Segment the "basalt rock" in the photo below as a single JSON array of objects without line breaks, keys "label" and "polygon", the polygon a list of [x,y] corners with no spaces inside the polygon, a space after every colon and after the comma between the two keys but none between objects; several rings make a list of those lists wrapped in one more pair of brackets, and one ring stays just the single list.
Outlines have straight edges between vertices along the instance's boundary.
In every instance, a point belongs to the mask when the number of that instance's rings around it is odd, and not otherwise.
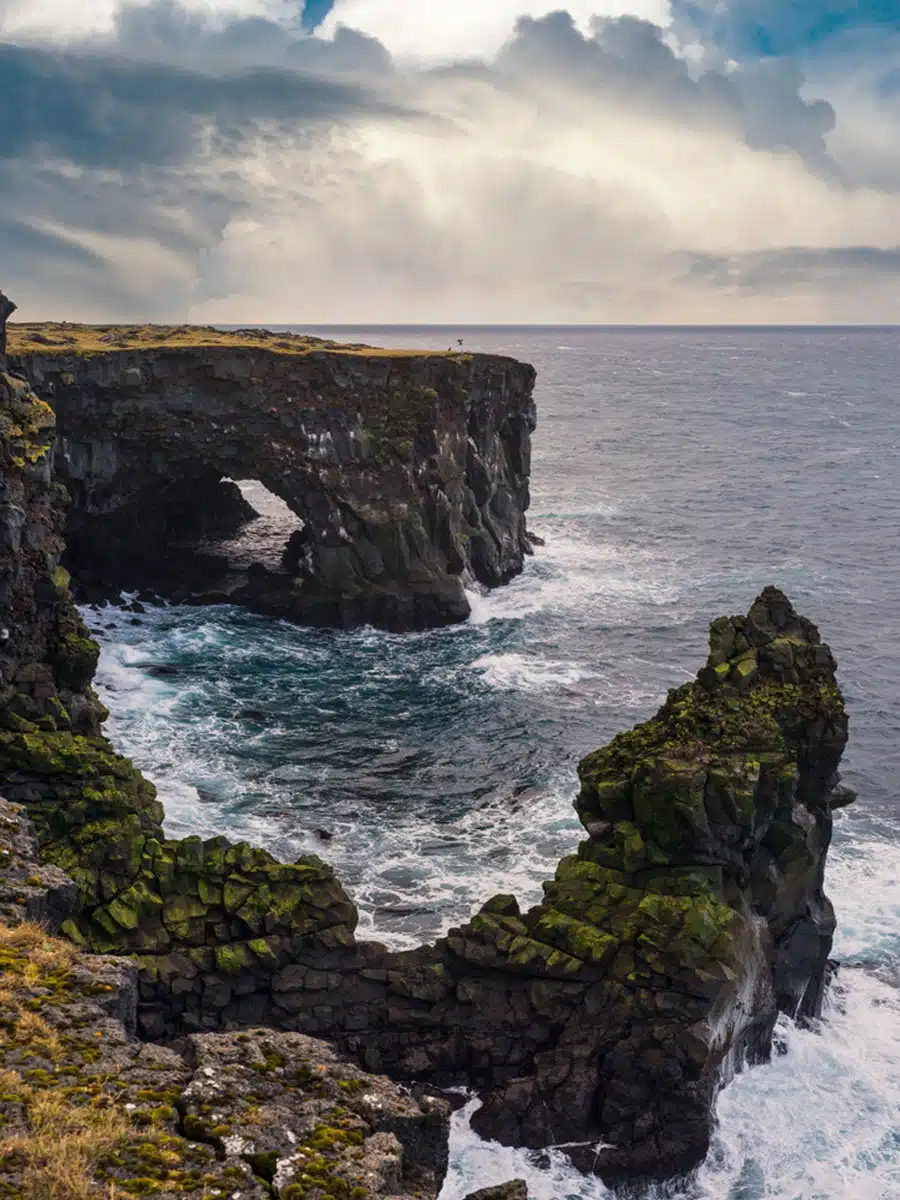
[{"label": "basalt rock", "polygon": [[529,1195],[526,1183],[520,1179],[505,1184],[486,1188],[468,1195],[464,1200],[528,1200]]},{"label": "basalt rock", "polygon": [[[89,330],[68,326],[11,328],[10,362],[55,409],[59,423],[58,469],[73,498],[67,533],[67,566],[90,590],[147,587],[183,598],[185,591],[212,600],[227,599],[263,612],[315,625],[373,624],[399,631],[457,622],[469,616],[464,584],[500,585],[519,572],[532,547],[525,528],[534,411],[533,368],[504,357],[460,354],[395,354],[255,331],[227,337],[208,330],[163,330],[148,341],[129,329]],[[228,535],[247,516],[224,477],[258,479],[299,517],[281,567],[249,575],[200,550],[216,535]]]},{"label": "basalt rock", "polygon": [[0,370],[6,371],[6,324],[9,318],[16,309],[16,305],[0,291]]},{"label": "basalt rock", "polygon": [[[0,650],[0,778],[5,795],[26,807],[40,838],[42,865],[71,875],[78,894],[51,905],[73,904],[62,928],[85,950],[138,956],[137,1022],[145,1037],[161,1039],[245,1026],[327,1038],[368,1071],[439,1087],[464,1083],[484,1093],[475,1128],[503,1142],[538,1147],[563,1143],[577,1165],[617,1184],[683,1174],[701,1161],[709,1145],[715,1091],[744,1060],[765,1058],[779,1010],[808,1020],[820,1008],[835,920],[822,883],[834,808],[853,799],[837,778],[848,725],[831,652],[777,589],[766,589],[745,615],[713,623],[708,660],[694,681],[672,692],[657,715],[582,761],[577,809],[589,836],[546,885],[544,902],[523,913],[512,896],[495,896],[470,921],[430,946],[398,954],[355,938],[356,912],[331,870],[315,857],[280,865],[265,852],[219,839],[168,841],[153,788],[99,733],[103,712],[89,688],[98,649],[83,632],[58,567],[63,499],[48,470],[52,416],[20,381],[9,381],[0,412],[2,482],[20,513],[0,563],[7,586],[0,621],[9,633]],[[2,904],[33,903],[45,880],[37,874],[15,879]]]},{"label": "basalt rock", "polygon": [[[128,958],[88,956],[33,922],[32,908],[40,891],[51,898],[60,881],[32,858],[37,841],[22,811],[0,798],[0,902],[23,888],[22,903],[0,909],[0,1197],[31,1199],[46,1196],[195,1197],[236,1196],[241,1200],[351,1200],[436,1200],[448,1163],[449,1107],[438,1099],[415,1100],[405,1089],[339,1059],[330,1046],[301,1035],[261,1029],[188,1038],[179,1050],[146,1044],[136,1038],[137,969]],[[53,911],[53,902],[36,905],[40,912]]]}]

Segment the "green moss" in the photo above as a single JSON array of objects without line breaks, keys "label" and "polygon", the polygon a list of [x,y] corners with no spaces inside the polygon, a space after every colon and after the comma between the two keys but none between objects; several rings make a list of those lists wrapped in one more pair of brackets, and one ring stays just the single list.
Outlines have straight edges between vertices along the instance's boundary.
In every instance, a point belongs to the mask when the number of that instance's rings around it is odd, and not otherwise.
[{"label": "green moss", "polygon": [[0,407],[0,458],[7,454],[11,466],[20,471],[25,469],[28,464],[34,465],[46,457],[52,444],[56,422],[55,414],[47,403],[39,399],[29,387],[20,381],[13,380],[10,387],[11,393]]},{"label": "green moss", "polygon": [[99,659],[100,649],[98,643],[84,633],[76,632],[67,632],[58,638],[51,647],[48,658],[59,687],[73,691],[81,691],[90,683],[95,673]]}]

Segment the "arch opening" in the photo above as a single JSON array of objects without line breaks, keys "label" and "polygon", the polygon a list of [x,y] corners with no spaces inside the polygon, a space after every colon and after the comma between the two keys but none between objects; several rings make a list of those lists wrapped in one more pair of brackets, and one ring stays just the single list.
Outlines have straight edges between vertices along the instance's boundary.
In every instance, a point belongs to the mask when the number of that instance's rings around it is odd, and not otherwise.
[{"label": "arch opening", "polygon": [[186,463],[175,480],[150,477],[136,485],[133,476],[124,488],[116,470],[106,482],[98,470],[97,447],[62,442],[58,454],[58,471],[71,496],[64,562],[72,577],[77,599],[85,603],[118,599],[124,592],[181,602],[246,602],[248,590],[264,579],[292,587],[301,568],[297,552],[308,524],[251,469],[226,475],[216,464]]}]

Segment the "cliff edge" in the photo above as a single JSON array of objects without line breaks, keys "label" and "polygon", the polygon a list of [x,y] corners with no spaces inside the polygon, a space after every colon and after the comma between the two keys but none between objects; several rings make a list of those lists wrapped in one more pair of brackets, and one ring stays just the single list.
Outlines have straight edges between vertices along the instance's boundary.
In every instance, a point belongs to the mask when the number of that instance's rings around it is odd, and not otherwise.
[{"label": "cliff edge", "polygon": [[[465,585],[498,586],[520,572],[531,547],[524,520],[529,501],[530,439],[535,423],[533,368],[502,356],[392,352],[256,330],[232,333],[193,327],[95,327],[9,326],[9,365],[53,405],[58,423],[57,474],[70,491],[66,564],[78,582],[96,594],[143,587],[171,597],[229,601],[307,624],[347,626],[369,623],[397,631],[464,621],[470,612]],[[255,515],[238,496],[233,479],[257,479],[298,517],[278,565],[255,563],[249,572],[237,572],[208,546]]]}]

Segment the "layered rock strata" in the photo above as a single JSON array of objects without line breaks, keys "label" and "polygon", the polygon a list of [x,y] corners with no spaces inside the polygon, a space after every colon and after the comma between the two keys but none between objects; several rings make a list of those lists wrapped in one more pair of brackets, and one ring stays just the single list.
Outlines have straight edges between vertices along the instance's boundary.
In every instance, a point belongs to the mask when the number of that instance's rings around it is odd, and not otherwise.
[{"label": "layered rock strata", "polygon": [[[524,520],[529,501],[530,436],[535,424],[533,368],[504,357],[462,354],[396,354],[255,331],[226,337],[207,330],[164,330],[148,342],[127,329],[86,330],[65,326],[10,330],[10,362],[55,409],[59,424],[58,471],[74,499],[68,522],[68,565],[80,581],[95,588],[148,587],[172,594],[234,600],[254,609],[310,624],[349,626],[366,622],[400,631],[462,621],[469,613],[464,584],[500,585],[519,572],[531,547]],[[212,537],[231,534],[249,515],[229,479],[257,479],[283,500],[299,518],[279,566],[235,576],[226,560],[204,551]]]},{"label": "layered rock strata", "polygon": [[583,760],[577,807],[588,836],[575,855],[561,862],[541,904],[523,913],[512,896],[495,896],[471,921],[431,946],[400,954],[355,939],[356,912],[331,870],[314,857],[284,865],[250,846],[165,838],[153,787],[98,734],[103,712],[89,688],[97,651],[80,627],[58,568],[61,495],[48,474],[50,416],[33,395],[11,381],[0,436],[4,486],[18,509],[0,563],[8,637],[0,649],[0,779],[7,797],[26,805],[39,830],[44,865],[66,871],[77,887],[64,930],[87,951],[138,957],[138,1022],[145,1037],[194,1036],[225,1027],[260,1026],[328,1038],[370,1070],[440,1085],[467,1083],[485,1094],[474,1124],[492,1138],[537,1147],[564,1142],[577,1165],[613,1181],[676,1175],[697,1165],[708,1148],[716,1089],[744,1059],[765,1057],[778,1010],[809,1018],[819,1010],[835,918],[821,885],[834,808],[853,799],[837,782],[848,726],[831,652],[778,590],[767,589],[745,615],[713,623],[708,661],[694,681],[672,692],[656,716]]}]

